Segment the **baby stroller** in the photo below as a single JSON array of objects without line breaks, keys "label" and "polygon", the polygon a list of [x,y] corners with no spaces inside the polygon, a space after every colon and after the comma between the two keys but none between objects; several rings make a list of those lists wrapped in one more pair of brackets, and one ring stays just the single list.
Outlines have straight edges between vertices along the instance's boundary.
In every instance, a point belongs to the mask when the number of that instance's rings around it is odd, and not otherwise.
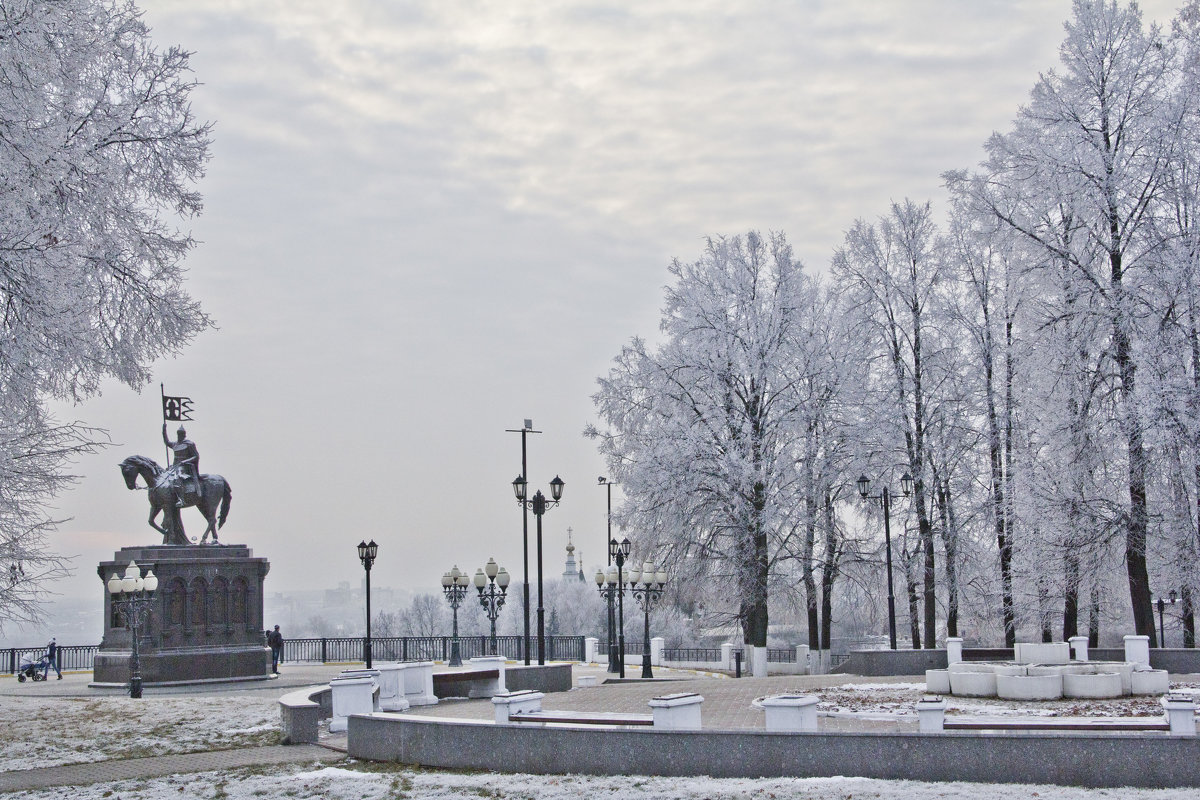
[{"label": "baby stroller", "polygon": [[27,656],[23,657],[20,668],[17,674],[17,678],[19,682],[24,682],[28,677],[35,681],[45,681],[45,672],[48,665],[48,656],[44,655],[38,659],[34,660]]}]

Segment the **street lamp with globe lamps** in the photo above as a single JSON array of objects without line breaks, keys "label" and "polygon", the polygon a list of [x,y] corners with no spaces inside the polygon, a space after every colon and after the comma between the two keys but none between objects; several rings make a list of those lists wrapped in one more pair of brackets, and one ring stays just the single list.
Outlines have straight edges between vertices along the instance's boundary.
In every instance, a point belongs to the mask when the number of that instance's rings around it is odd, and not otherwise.
[{"label": "street lamp with globe lamps", "polygon": [[123,578],[114,572],[106,586],[111,598],[111,603],[122,616],[125,626],[131,632],[131,660],[130,698],[137,699],[142,697],[142,677],[140,671],[140,657],[139,642],[143,627],[149,618],[158,580],[152,570],[148,570],[146,576],[142,577],[138,566],[132,560],[126,569]]},{"label": "street lamp with globe lamps", "polygon": [[498,566],[494,558],[490,558],[484,568],[478,569],[474,577],[474,583],[479,595],[480,602],[490,620],[491,636],[491,655],[499,655],[498,650],[496,632],[496,621],[499,613],[505,602],[507,588],[510,581],[510,574],[502,567]]},{"label": "street lamp with globe lamps", "polygon": [[644,612],[644,633],[642,667],[642,678],[647,679],[653,678],[651,659],[651,651],[649,625],[649,614],[653,607],[661,598],[668,577],[665,570],[657,569],[652,562],[647,561],[639,571],[636,566],[629,576],[629,585],[632,595]]},{"label": "street lamp with globe lamps", "polygon": [[445,596],[452,607],[453,617],[453,625],[449,666],[454,667],[462,666],[458,633],[458,609],[467,592],[471,579],[455,565],[452,570],[442,575],[442,585]]}]

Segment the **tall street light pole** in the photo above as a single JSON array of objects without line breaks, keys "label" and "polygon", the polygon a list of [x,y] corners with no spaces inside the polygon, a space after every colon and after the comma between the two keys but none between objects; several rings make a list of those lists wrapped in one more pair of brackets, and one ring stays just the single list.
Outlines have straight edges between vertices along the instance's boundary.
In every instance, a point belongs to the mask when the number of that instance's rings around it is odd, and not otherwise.
[{"label": "tall street light pole", "polygon": [[[607,649],[609,662],[608,673],[618,673],[617,655],[615,637],[615,606],[614,601],[615,591],[610,590],[605,592],[602,581],[603,571],[597,571],[598,583],[601,587],[601,593],[606,598],[608,631],[607,642]],[[614,484],[605,477],[601,475],[598,479],[599,485],[605,486],[607,490],[607,540],[612,540],[612,510],[611,489]],[[609,547],[607,566],[611,566],[613,562],[612,548]]]},{"label": "tall street light pole", "polygon": [[[522,501],[523,523],[523,600],[524,634],[523,644],[524,662],[526,666],[530,665],[530,610],[529,542],[528,508]],[[531,419],[524,419],[522,429],[509,429],[505,432],[521,433],[521,449],[522,467],[521,476],[528,475],[527,458],[526,435],[530,433],[542,433],[532,429]]]},{"label": "tall street light pole", "polygon": [[1160,627],[1160,647],[1166,648],[1165,628],[1164,621],[1164,608],[1167,603],[1173,605],[1178,601],[1178,596],[1175,590],[1169,591],[1169,599],[1165,600],[1160,594],[1156,604],[1159,617]]},{"label": "tall street light pole", "polygon": [[[874,496],[869,496],[870,480],[864,473],[856,482],[858,491],[862,499],[881,499],[884,515],[885,537],[885,554],[887,577],[889,630],[889,641],[891,650],[897,650],[897,638],[891,542],[890,531],[890,490],[885,484],[880,495]],[[908,497],[912,490],[912,478],[906,471],[901,478],[901,485],[904,496]]]},{"label": "tall street light pole", "polygon": [[536,518],[537,564],[537,581],[538,597],[537,620],[538,666],[545,665],[545,641],[543,587],[542,531],[542,517],[549,507],[557,506],[560,502],[565,484],[557,474],[550,484],[552,499],[548,501],[541,491],[537,491],[532,499],[527,499],[527,481],[523,475],[519,475],[512,484],[518,502],[530,509]]},{"label": "tall street light pole", "polygon": [[365,571],[366,632],[366,636],[364,640],[363,653],[366,668],[372,668],[371,614],[370,605],[371,600],[370,581],[371,568],[376,557],[378,546],[372,539],[369,543],[360,541],[358,548],[358,554]]},{"label": "tall street light pole", "polygon": [[615,568],[610,565],[606,577],[606,581],[610,587],[615,586],[618,602],[618,634],[617,641],[618,673],[620,678],[625,679],[625,640],[623,620],[623,610],[624,584],[623,569],[626,559],[631,551],[631,541],[626,537],[620,542],[610,538],[609,545],[610,556],[615,562]]}]

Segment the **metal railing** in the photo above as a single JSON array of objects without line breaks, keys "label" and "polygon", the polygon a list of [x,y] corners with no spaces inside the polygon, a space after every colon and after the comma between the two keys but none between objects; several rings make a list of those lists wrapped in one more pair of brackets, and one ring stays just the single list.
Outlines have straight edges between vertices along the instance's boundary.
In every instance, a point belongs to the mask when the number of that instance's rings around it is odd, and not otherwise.
[{"label": "metal railing", "polygon": [[[364,637],[291,638],[284,641],[283,662],[317,663],[362,662]],[[452,636],[372,638],[372,660],[385,661],[445,661],[449,659]],[[546,660],[561,661],[582,661],[585,657],[584,636],[547,636],[546,641]],[[60,670],[92,670],[99,645],[64,645],[58,647],[58,662]],[[25,661],[37,661],[47,652],[43,646],[0,650],[0,674],[15,674]],[[460,652],[463,659],[492,654],[490,636],[460,636]],[[497,654],[511,660],[524,661],[524,639],[520,636],[497,636]],[[538,653],[536,640],[532,640],[530,658],[536,662]]]},{"label": "metal railing", "polygon": [[[98,645],[65,645],[57,647],[57,662],[60,670],[91,670]],[[20,668],[21,664],[27,661],[37,661],[46,654],[46,646],[32,648],[10,648],[1,652],[0,674],[15,674]]]}]

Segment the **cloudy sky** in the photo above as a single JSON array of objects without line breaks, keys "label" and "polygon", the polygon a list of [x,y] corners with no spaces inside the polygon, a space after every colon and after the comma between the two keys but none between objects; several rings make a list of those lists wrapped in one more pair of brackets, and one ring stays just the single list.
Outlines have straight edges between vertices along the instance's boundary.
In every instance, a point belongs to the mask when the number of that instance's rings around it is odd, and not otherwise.
[{"label": "cloudy sky", "polygon": [[[504,432],[530,417],[542,434],[530,437],[530,481],[543,488],[557,472],[568,483],[563,504],[545,515],[547,574],[560,574],[568,525],[589,570],[604,558],[605,494],[596,484],[605,467],[582,431],[591,419],[594,383],[630,336],[654,336],[670,258],[696,259],[707,236],[783,229],[808,267],[821,271],[854,218],[882,215],[892,199],[941,200],[940,172],[978,163],[988,133],[1007,127],[1041,71],[1055,67],[1068,0],[690,0],[515,2],[329,0],[139,0],[157,43],[194,50],[196,116],[216,121],[212,163],[202,186],[207,212],[190,225],[201,243],[189,259],[191,289],[220,325],[158,371],[168,393],[192,396],[197,411],[188,432],[199,447],[203,471],[223,474],[233,486],[233,509],[221,539],[250,546],[273,563],[267,590],[321,588],[362,578],[354,544],[373,537],[380,545],[375,584],[430,591],[453,563],[472,572],[492,555],[520,578],[521,519],[509,485],[520,469],[519,435]],[[125,490],[115,464],[133,452],[164,460],[157,382],[140,394],[112,384],[103,397],[60,413],[110,429],[115,446],[78,464],[81,481],[57,503],[65,522],[57,546],[76,558],[76,577],[55,587],[66,596],[100,594],[95,564],[123,545],[154,543],[144,493]],[[1142,2],[1147,20],[1170,21],[1175,0]],[[189,534],[204,529],[198,512],[187,511]]]}]

